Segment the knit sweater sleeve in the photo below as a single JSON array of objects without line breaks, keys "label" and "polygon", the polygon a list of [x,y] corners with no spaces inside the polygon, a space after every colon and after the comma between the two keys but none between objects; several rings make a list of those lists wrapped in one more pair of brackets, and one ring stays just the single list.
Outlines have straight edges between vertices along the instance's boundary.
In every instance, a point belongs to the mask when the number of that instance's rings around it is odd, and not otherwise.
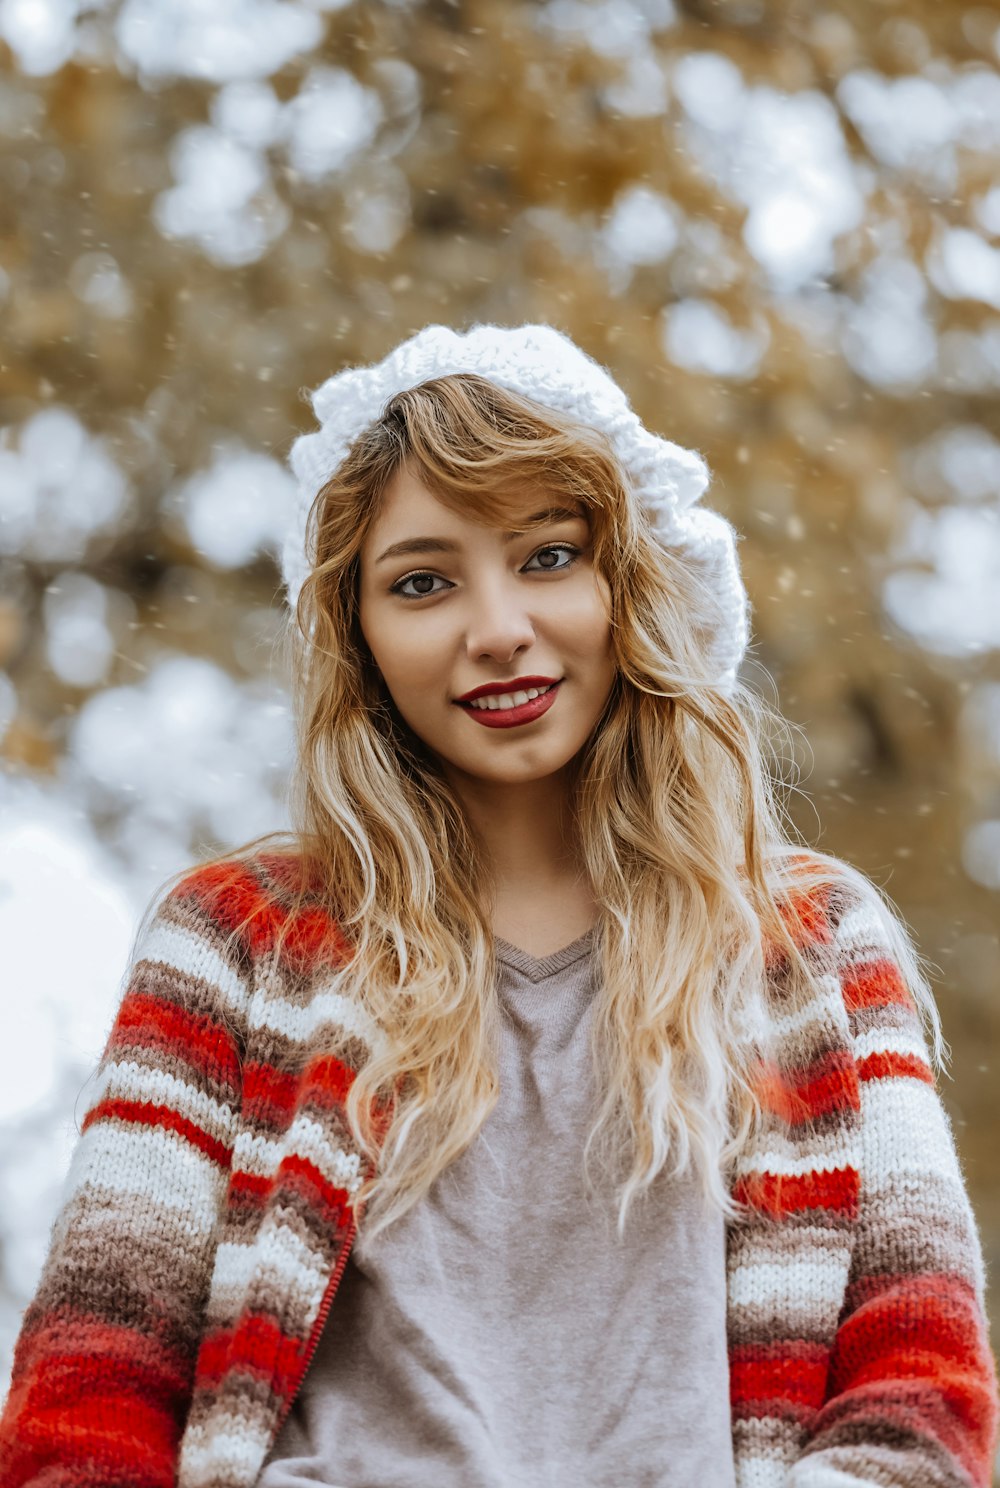
[{"label": "knit sweater sleeve", "polygon": [[996,1375],[985,1326],[983,1256],[947,1116],[937,1093],[921,1021],[895,955],[885,910],[873,887],[864,891],[845,889],[844,910],[835,923],[835,955],[854,1053],[860,1106],[860,1211],[849,1281],[834,1346],[826,1400],[788,1480],[790,1488],[856,1488],[873,1483],[903,1488],[986,1488],[991,1482],[997,1427]]},{"label": "knit sweater sleeve", "polygon": [[138,939],[77,1142],[36,1294],[25,1312],[15,1351],[10,1390],[0,1424],[0,1488],[125,1488],[173,1488],[178,1446],[191,1396],[195,1361],[239,1108],[241,1030],[249,995],[244,953],[228,949],[226,915],[232,911],[212,865],[193,870],[156,908]]}]

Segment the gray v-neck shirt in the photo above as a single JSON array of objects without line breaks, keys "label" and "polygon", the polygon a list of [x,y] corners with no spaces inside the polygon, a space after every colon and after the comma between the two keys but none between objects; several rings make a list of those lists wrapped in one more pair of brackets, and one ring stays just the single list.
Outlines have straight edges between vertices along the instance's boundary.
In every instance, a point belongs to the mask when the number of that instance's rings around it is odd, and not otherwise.
[{"label": "gray v-neck shirt", "polygon": [[330,1488],[622,1488],[734,1486],[726,1328],[725,1231],[722,1216],[708,1209],[693,1178],[656,1180],[649,1195],[632,1205],[623,1241],[615,1234],[612,1195],[587,1199],[582,1150],[597,1111],[589,1038],[595,991],[594,929],[553,954],[539,959],[500,939],[500,1099],[476,1139],[410,1211],[367,1244],[362,1225],[307,1375],[258,1480],[258,1488],[295,1488],[320,1482]]}]

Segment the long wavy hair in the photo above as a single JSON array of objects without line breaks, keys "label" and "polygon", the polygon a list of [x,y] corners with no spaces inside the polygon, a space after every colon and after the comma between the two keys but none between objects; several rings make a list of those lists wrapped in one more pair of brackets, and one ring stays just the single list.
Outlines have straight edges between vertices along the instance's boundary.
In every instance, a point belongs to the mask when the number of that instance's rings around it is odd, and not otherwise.
[{"label": "long wavy hair", "polygon": [[[453,512],[516,530],[526,481],[583,507],[591,523],[594,565],[609,583],[616,676],[605,708],[575,763],[573,810],[583,869],[600,905],[595,937],[597,984],[592,1048],[599,1100],[584,1154],[586,1169],[599,1156],[615,1191],[619,1234],[631,1204],[660,1174],[695,1173],[706,1196],[731,1219],[741,1211],[729,1192],[732,1166],[762,1116],[756,1077],[768,1056],[767,983],[780,960],[782,1005],[809,997],[825,968],[802,950],[811,895],[850,879],[880,902],[901,972],[931,1031],[935,1059],[943,1049],[932,993],[908,933],[890,902],[852,866],[797,842],[786,815],[785,720],[743,682],[723,691],[708,669],[709,643],[718,621],[718,578],[705,563],[656,539],[604,434],[469,372],[435,378],[392,397],[312,503],[306,531],[310,568],[286,631],[297,728],[297,761],[290,792],[293,831],[267,834],[213,861],[230,862],[282,838],[290,925],[297,905],[320,903],[337,929],[337,990],[360,1005],[381,1036],[352,1082],[346,1104],[353,1135],[372,1163],[356,1201],[371,1235],[403,1214],[472,1142],[498,1099],[495,941],[488,911],[495,885],[489,858],[435,758],[399,715],[365,642],[358,620],[360,551],[402,463]],[[350,1055],[357,1039],[347,1029],[329,1052]]]}]

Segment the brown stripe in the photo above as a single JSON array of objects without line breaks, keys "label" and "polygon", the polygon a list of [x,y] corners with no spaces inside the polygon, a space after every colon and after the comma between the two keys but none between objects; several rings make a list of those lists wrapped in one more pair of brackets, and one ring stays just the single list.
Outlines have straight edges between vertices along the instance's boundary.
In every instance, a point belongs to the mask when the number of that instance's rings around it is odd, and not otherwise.
[{"label": "brown stripe", "polygon": [[974,1284],[978,1277],[974,1259],[979,1253],[978,1237],[964,1191],[955,1183],[924,1173],[916,1186],[911,1175],[901,1174],[881,1186],[876,1194],[863,1188],[861,1216],[855,1248],[855,1274],[872,1275],[907,1272],[953,1272]]},{"label": "brown stripe", "polygon": [[805,1458],[812,1452],[821,1451],[824,1465],[861,1480],[897,1485],[902,1488],[970,1488],[969,1480],[946,1451],[931,1436],[893,1425],[871,1411],[863,1420],[842,1423],[824,1430],[819,1438],[807,1446]]},{"label": "brown stripe", "polygon": [[63,1253],[59,1263],[46,1269],[31,1305],[32,1320],[49,1324],[54,1317],[69,1314],[85,1314],[113,1324],[155,1334],[177,1350],[192,1350],[199,1334],[201,1309],[208,1286],[209,1255],[192,1251],[184,1255],[180,1230],[140,1245],[130,1240],[126,1253],[120,1241],[108,1243],[114,1223],[90,1233],[74,1229],[72,1253]]}]

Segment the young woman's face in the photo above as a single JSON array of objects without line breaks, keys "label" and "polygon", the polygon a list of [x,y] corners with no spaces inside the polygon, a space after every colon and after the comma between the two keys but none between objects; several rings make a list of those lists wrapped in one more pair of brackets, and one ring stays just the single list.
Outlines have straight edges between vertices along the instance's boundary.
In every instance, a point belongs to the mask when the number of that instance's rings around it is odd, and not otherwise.
[{"label": "young woman's face", "polygon": [[[447,765],[477,779],[510,784],[538,780],[565,767],[584,745],[603,709],[615,676],[610,627],[610,591],[592,565],[588,520],[581,516],[559,516],[528,533],[505,540],[504,533],[453,513],[402,467],[388,487],[384,507],[361,549],[360,627],[395,705],[408,725]],[[508,693],[542,685],[517,682],[528,677],[556,681],[546,700],[515,709],[477,710],[455,701],[484,684],[503,683]],[[536,494],[524,502],[525,519],[557,503]],[[385,555],[388,548],[425,539],[424,551]]]}]

